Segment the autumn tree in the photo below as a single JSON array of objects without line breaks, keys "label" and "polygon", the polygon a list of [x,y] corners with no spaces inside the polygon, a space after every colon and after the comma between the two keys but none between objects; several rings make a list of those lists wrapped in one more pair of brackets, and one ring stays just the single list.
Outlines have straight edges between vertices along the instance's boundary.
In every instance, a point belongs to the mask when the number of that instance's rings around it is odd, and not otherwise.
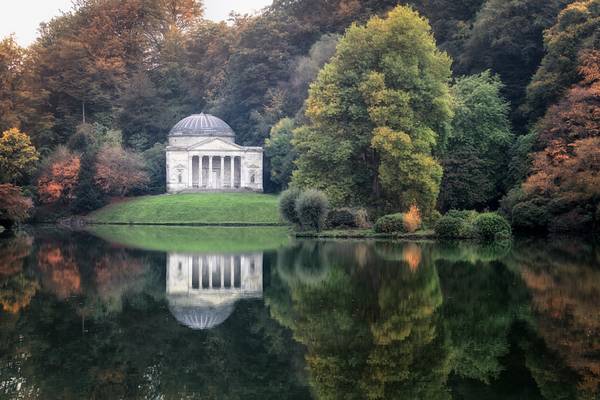
[{"label": "autumn tree", "polygon": [[508,117],[509,105],[500,94],[503,86],[498,76],[492,75],[489,71],[478,75],[459,78],[451,89],[455,100],[455,115],[452,122],[452,128],[442,162],[444,173],[441,188],[439,203],[442,210],[484,208],[492,204],[505,189],[506,170],[509,148],[513,138]]},{"label": "autumn tree", "polygon": [[137,189],[142,189],[147,184],[149,179],[144,167],[144,163],[140,155],[116,146],[105,146],[99,152],[97,156],[95,168],[96,169],[95,182],[102,190],[106,194],[118,196],[124,196]]},{"label": "autumn tree", "polygon": [[11,228],[16,223],[22,222],[29,216],[29,212],[33,205],[32,200],[22,195],[20,187],[10,184],[0,184],[0,226],[7,228]]},{"label": "autumn tree", "polygon": [[32,144],[28,135],[15,128],[11,128],[3,133],[0,139],[0,181],[7,182],[16,182],[20,180],[32,171],[35,164],[39,158],[39,154]]},{"label": "autumn tree", "polygon": [[443,142],[452,114],[448,82],[450,75],[450,58],[437,49],[427,22],[409,7],[397,7],[384,19],[375,16],[365,26],[353,25],[340,40],[334,57],[321,71],[310,89],[306,113],[310,123],[296,130],[294,134],[294,144],[299,152],[298,169],[292,178],[295,185],[324,190],[335,205],[364,204],[372,200],[392,208],[407,208],[414,203],[428,216],[437,200],[442,168],[432,155],[439,142]]},{"label": "autumn tree", "polygon": [[39,199],[42,204],[54,204],[59,203],[64,204],[70,202],[75,196],[74,190],[77,185],[79,177],[81,162],[80,156],[72,152],[63,146],[59,146],[54,152],[43,161],[40,167],[40,172],[37,181],[37,188]]},{"label": "autumn tree", "polygon": [[535,146],[538,150],[532,156],[533,161],[530,175],[521,187],[520,192],[514,192],[505,202],[504,207],[512,216],[513,224],[523,228],[548,228],[555,231],[588,231],[593,226],[598,229],[600,193],[598,189],[600,185],[600,119],[598,111],[600,107],[600,52],[594,51],[583,55],[580,59],[579,73],[583,76],[583,80],[577,85],[571,88],[560,102],[550,108],[538,126],[537,142]]},{"label": "autumn tree", "polygon": [[556,23],[545,32],[544,39],[546,53],[538,70],[527,88],[527,102],[523,108],[533,123],[543,116],[548,108],[554,103],[573,85],[579,82],[582,77],[579,67],[581,58],[584,53],[594,50],[600,50],[600,0],[578,0],[567,6],[560,14]]}]

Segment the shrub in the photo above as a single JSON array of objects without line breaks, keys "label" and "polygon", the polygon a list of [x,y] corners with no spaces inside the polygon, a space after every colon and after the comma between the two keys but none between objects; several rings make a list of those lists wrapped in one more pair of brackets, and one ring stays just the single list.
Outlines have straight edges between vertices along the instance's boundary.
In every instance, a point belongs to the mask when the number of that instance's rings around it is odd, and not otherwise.
[{"label": "shrub", "polygon": [[408,232],[412,233],[418,230],[421,226],[422,221],[420,211],[416,205],[412,205],[407,213],[403,214],[403,219],[404,229]]},{"label": "shrub", "polygon": [[511,235],[511,227],[506,219],[497,213],[488,212],[478,215],[473,224],[474,230],[477,238],[482,241],[491,241],[505,239],[509,238]]},{"label": "shrub", "polygon": [[369,217],[368,212],[365,208],[360,208],[356,210],[355,217],[355,222],[357,227],[366,229],[372,227],[372,224]]},{"label": "shrub", "polygon": [[328,212],[328,201],[326,195],[322,192],[315,190],[308,190],[308,191],[301,193],[296,202],[296,211],[298,219],[302,228],[306,230],[313,230],[320,231],[325,224]]},{"label": "shrub", "polygon": [[434,228],[439,220],[442,216],[440,212],[437,210],[433,210],[430,214],[430,215],[423,219],[423,226],[427,228]]},{"label": "shrub", "polygon": [[405,232],[404,218],[404,214],[398,213],[383,216],[376,221],[374,228],[375,232],[380,233],[386,233]]},{"label": "shrub", "polygon": [[518,230],[544,230],[549,222],[550,217],[547,209],[545,206],[541,206],[532,201],[526,201],[515,205],[511,211],[511,218],[513,227]]},{"label": "shrub", "polygon": [[291,188],[281,193],[279,201],[279,213],[283,220],[289,223],[294,224],[300,224],[296,210],[296,201],[300,195],[300,191],[295,188]]},{"label": "shrub", "polygon": [[337,209],[333,209],[328,213],[327,222],[327,226],[333,228],[353,228],[357,227],[356,216],[356,212],[349,208],[339,208]]},{"label": "shrub", "polygon": [[457,217],[446,214],[439,219],[435,225],[434,229],[437,236],[442,239],[452,239],[461,238],[464,232],[464,228],[465,222],[461,219]]}]

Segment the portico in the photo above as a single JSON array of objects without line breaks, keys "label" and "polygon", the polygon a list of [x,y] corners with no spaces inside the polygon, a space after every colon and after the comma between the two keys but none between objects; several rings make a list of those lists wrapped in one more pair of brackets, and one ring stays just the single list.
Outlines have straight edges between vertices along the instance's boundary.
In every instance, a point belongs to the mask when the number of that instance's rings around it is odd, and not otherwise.
[{"label": "portico", "polygon": [[191,116],[179,122],[171,131],[169,135],[169,145],[167,149],[167,189],[169,193],[196,191],[236,191],[243,190],[262,191],[262,148],[237,145],[234,141],[234,133],[228,125],[216,117],[203,114]]}]

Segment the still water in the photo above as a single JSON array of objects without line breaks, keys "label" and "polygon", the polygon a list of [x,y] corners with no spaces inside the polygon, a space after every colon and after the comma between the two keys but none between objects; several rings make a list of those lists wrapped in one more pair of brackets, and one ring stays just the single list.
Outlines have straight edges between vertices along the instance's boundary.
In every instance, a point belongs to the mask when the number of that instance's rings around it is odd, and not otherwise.
[{"label": "still water", "polygon": [[101,227],[92,232],[72,232],[40,228],[0,242],[0,399],[573,399],[599,399],[600,382],[600,249],[584,242],[564,240],[516,241],[510,246],[483,247],[468,243],[446,244],[380,241],[315,241],[290,239],[281,228],[211,228]]}]

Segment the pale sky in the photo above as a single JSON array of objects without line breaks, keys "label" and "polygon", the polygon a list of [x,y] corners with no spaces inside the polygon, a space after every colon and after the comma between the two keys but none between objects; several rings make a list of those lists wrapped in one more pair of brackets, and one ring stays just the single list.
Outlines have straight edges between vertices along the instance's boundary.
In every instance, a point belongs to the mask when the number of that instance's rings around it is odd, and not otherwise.
[{"label": "pale sky", "polygon": [[[49,20],[54,16],[59,15],[61,11],[68,11],[71,7],[71,0],[0,0],[0,39],[14,33],[19,45],[26,46],[32,43],[37,36],[37,30],[40,23]],[[240,13],[253,13],[270,4],[273,0],[205,0],[205,16],[209,19],[216,21],[226,20],[231,10]]]}]

